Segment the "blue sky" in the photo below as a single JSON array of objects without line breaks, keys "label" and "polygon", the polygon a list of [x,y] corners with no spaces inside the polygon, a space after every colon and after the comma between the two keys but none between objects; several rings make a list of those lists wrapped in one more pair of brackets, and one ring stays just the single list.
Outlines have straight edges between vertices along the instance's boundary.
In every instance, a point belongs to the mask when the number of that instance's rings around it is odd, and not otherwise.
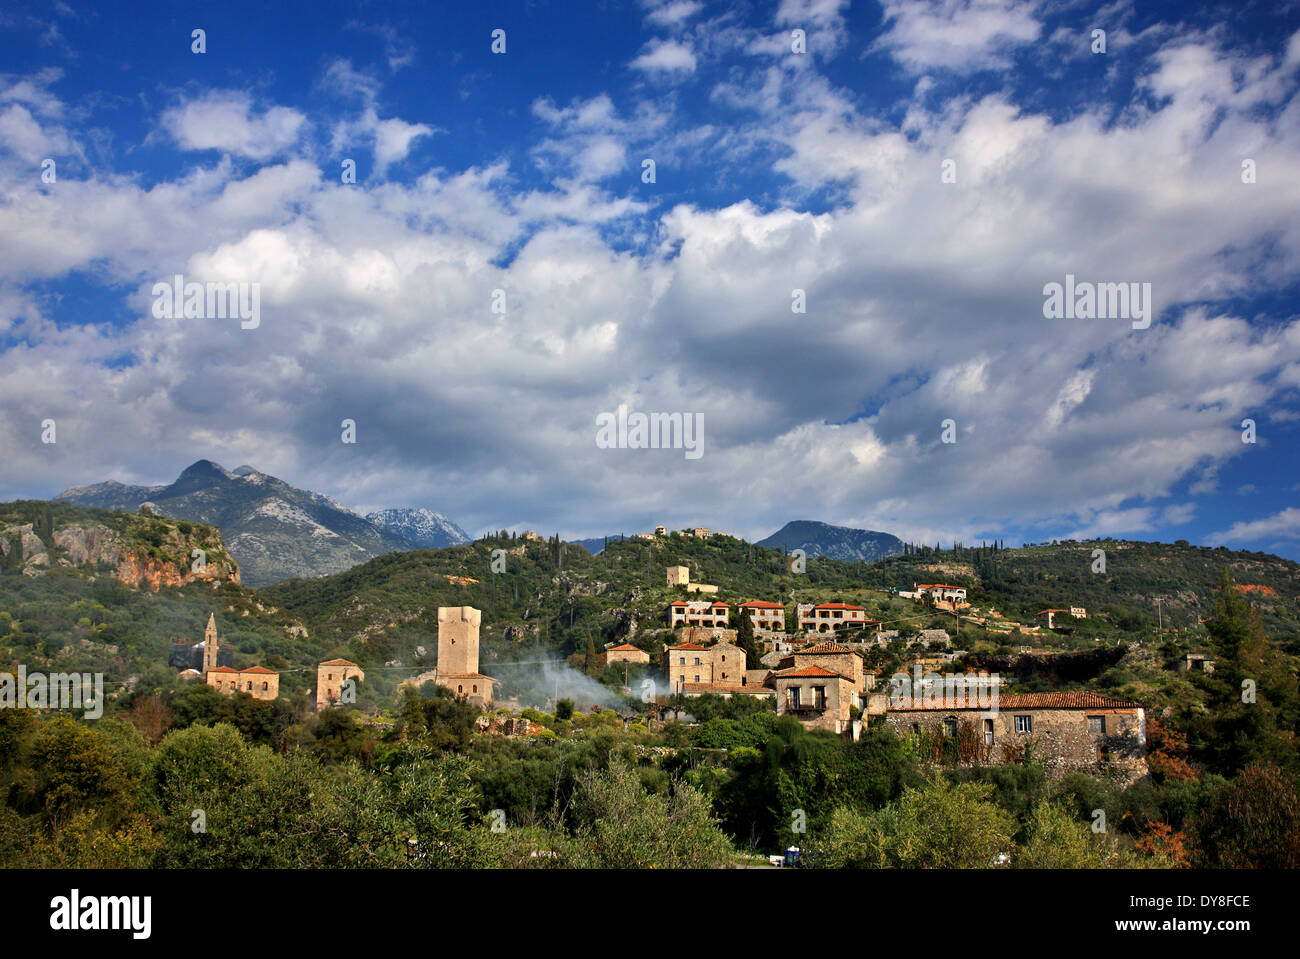
[{"label": "blue sky", "polygon": [[[917,541],[1111,536],[1224,544],[1300,557],[1300,6],[1294,3],[1204,5],[961,0],[930,2],[803,0],[742,4],[649,0],[628,3],[7,5],[0,19],[0,498],[43,496],[102,479],[163,484],[196,458],[256,467],[360,509],[424,505],[475,531],[511,526],[580,535],[702,524],[758,539],[793,518],[883,529]],[[1096,283],[1151,282],[1157,315],[1145,330],[1122,318],[1045,319],[1042,287],[1070,275]],[[151,287],[177,273],[201,282],[257,283],[261,322],[153,317]],[[595,418],[620,406],[700,417],[705,454],[598,447]],[[342,419],[357,422],[357,443],[340,442]],[[1241,442],[1245,418],[1256,421],[1257,443]],[[206,53],[192,53],[192,30],[205,30]],[[357,182],[340,182],[345,159],[356,161]],[[807,312],[791,313],[793,290],[805,291]],[[57,442],[41,442],[44,420],[57,422]],[[492,313],[493,291],[505,291],[507,313]],[[493,30],[505,30],[505,53],[491,52]]]}]

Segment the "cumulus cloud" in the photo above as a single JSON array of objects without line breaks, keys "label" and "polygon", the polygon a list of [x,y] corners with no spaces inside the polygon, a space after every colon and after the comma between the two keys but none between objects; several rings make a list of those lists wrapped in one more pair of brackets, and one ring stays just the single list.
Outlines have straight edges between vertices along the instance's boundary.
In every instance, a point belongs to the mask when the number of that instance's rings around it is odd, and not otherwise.
[{"label": "cumulus cloud", "polygon": [[183,150],[217,150],[262,161],[283,152],[297,141],[307,117],[298,111],[287,107],[275,106],[257,113],[248,95],[237,91],[212,91],[166,111],[161,118],[162,127]]},{"label": "cumulus cloud", "polygon": [[904,67],[914,72],[941,69],[962,73],[1007,67],[1011,48],[1037,41],[1042,25],[1035,15],[1041,5],[1039,0],[881,0],[886,28],[876,43],[877,47],[887,51]]},{"label": "cumulus cloud", "polygon": [[[737,118],[726,131],[691,126],[674,103],[597,94],[568,100],[533,99],[524,149],[470,166],[343,186],[317,163],[300,112],[227,93],[205,94],[163,114],[177,145],[225,154],[151,184],[109,168],[41,193],[27,158],[56,137],[75,150],[86,135],[34,79],[5,105],[33,145],[0,154],[0,323],[11,343],[0,356],[0,443],[7,452],[3,496],[42,494],[105,478],[160,483],[198,456],[257,466],[361,508],[432,505],[473,529],[520,525],[582,535],[693,522],[757,538],[797,515],[882,528],[919,540],[1042,531],[1042,535],[1133,535],[1196,520],[1195,501],[1242,452],[1240,419],[1293,407],[1300,362],[1300,325],[1292,315],[1242,309],[1236,298],[1285,288],[1300,268],[1300,145],[1289,54],[1236,56],[1243,69],[1214,68],[1233,53],[1204,38],[1179,39],[1154,51],[1129,110],[1087,103],[1055,116],[1004,91],[933,102],[919,83],[889,112],[865,108],[819,73],[758,57],[706,91]],[[888,21],[891,49],[905,67],[968,69],[1021,27],[1002,26],[1011,3],[944,6],[933,25],[899,11]],[[381,169],[405,159],[432,126],[384,116],[368,75],[335,62],[321,88],[343,96],[346,114],[320,133],[333,149],[366,138]],[[149,286],[173,273],[262,284],[262,325],[152,317]],[[1046,320],[1042,287],[1069,274],[1092,281],[1151,282],[1160,310],[1147,330],[1125,320]],[[720,177],[741,173],[783,185],[738,203],[640,192],[632,161],[651,145],[678,150]],[[705,455],[690,461],[678,450],[607,450],[595,446],[595,416],[619,408],[700,414]],[[55,322],[41,284],[92,268],[124,290],[128,321]],[[839,31],[842,3],[783,4],[777,20]],[[1245,149],[1267,160],[1268,184],[1243,185],[1237,165]],[[1234,525],[1224,537],[1282,536],[1292,518]],[[30,425],[49,415],[59,420],[58,448],[41,447]],[[357,446],[337,442],[342,418],[358,421]],[[184,119],[207,110],[221,122],[203,134]],[[971,43],[947,31],[975,17]],[[943,160],[955,161],[956,183],[940,181]],[[792,291],[803,290],[808,312],[792,313]],[[957,442],[944,443],[941,423],[952,419]]]},{"label": "cumulus cloud", "polygon": [[693,72],[696,66],[696,58],[688,45],[674,40],[657,40],[651,42],[644,51],[631,61],[630,67],[649,73],[660,73]]}]

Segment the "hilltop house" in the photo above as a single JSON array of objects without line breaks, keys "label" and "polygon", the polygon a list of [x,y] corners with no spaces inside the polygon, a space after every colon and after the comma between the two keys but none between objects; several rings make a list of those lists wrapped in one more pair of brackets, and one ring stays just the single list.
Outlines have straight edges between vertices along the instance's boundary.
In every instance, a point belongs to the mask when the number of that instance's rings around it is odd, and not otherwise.
[{"label": "hilltop house", "polygon": [[714,585],[695,583],[690,582],[690,572],[687,566],[667,566],[666,577],[668,586],[682,586],[689,592],[696,592],[710,594],[717,593],[718,587]]},{"label": "hilltop house", "polygon": [[1054,616],[1062,614],[1073,615],[1072,610],[1062,609],[1046,609],[1035,614],[1035,619],[1039,624],[1044,626],[1048,629],[1055,629]]},{"label": "hilltop house", "polygon": [[753,600],[739,605],[738,609],[749,614],[756,630],[785,632],[785,607],[781,604],[757,600]]},{"label": "hilltop house", "polygon": [[714,627],[727,627],[729,622],[729,605],[719,601],[691,601],[677,600],[668,605],[670,627],[687,626]]},{"label": "hilltop house", "polygon": [[796,620],[797,628],[804,631],[823,632],[830,632],[846,628],[863,628],[874,625],[878,630],[881,625],[879,621],[867,619],[864,608],[844,603],[828,603],[815,606],[811,604],[799,604],[796,608]]},{"label": "hilltop house", "polygon": [[963,605],[967,603],[967,592],[965,588],[939,584],[920,584],[914,586],[914,593],[919,594],[928,594],[937,602],[949,603]]}]

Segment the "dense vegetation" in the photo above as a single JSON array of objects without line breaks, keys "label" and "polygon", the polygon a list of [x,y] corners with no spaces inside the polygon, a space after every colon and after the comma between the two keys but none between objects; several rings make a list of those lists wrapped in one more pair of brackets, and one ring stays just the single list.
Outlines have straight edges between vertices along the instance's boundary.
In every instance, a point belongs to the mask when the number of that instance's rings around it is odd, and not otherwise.
[{"label": "dense vegetation", "polygon": [[[877,564],[810,559],[804,573],[790,572],[782,554],[726,537],[615,541],[596,558],[577,547],[499,535],[467,546],[389,555],[342,574],[255,591],[230,583],[196,583],[154,592],[126,587],[106,569],[56,565],[35,575],[0,570],[0,662],[37,668],[103,671],[111,693],[104,719],[0,708],[0,863],[5,865],[160,866],[718,866],[798,845],[806,861],[828,866],[1299,865],[1295,564],[1267,556],[1152,544],[1052,544],[1021,550],[916,547]],[[907,643],[923,627],[957,628],[953,614],[897,597],[894,591],[932,580],[968,585],[972,602],[1026,620],[1042,606],[1085,605],[1089,616],[1031,641],[1066,654],[1048,660],[1020,655],[1011,640],[964,621],[956,638],[967,665],[995,668],[1021,689],[1087,688],[1139,700],[1147,707],[1152,777],[1125,790],[1103,772],[1052,779],[1032,756],[1006,765],[971,767],[876,725],[857,744],[777,718],[765,702],[704,697],[684,703],[695,723],[658,722],[634,696],[618,696],[650,668],[594,670],[591,654],[616,638],[655,652],[664,638],[662,607],[685,592],[665,586],[664,566],[682,563],[730,603],[752,598],[856,602],[902,634],[898,643],[870,653],[871,665],[890,670],[918,651]],[[429,684],[396,697],[395,680],[432,663],[438,605],[472,605],[484,610],[485,670],[505,676],[510,661],[565,657],[608,689],[618,708],[584,709],[567,700],[522,714],[545,729],[525,739],[484,734],[480,710]],[[165,660],[172,637],[197,640],[210,610],[240,666],[262,663],[281,671],[281,697],[270,703],[178,682]],[[315,663],[341,654],[367,667],[356,707],[315,714],[307,700]],[[40,504],[10,504],[0,521],[44,529],[102,521],[98,511],[42,515]],[[133,536],[170,536],[176,522],[104,514]],[[1181,656],[1195,649],[1217,660],[1212,674],[1176,672]],[[1156,634],[1155,597],[1180,631]],[[1091,573],[1091,550],[1107,549],[1107,573]],[[495,549],[505,550],[506,572],[490,571]]]}]

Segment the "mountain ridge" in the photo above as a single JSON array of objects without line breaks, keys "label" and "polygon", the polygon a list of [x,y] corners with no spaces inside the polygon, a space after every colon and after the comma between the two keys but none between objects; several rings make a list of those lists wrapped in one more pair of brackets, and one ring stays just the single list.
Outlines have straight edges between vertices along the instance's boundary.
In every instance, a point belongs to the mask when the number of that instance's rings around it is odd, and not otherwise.
[{"label": "mountain ridge", "polygon": [[159,514],[175,519],[206,524],[220,528],[227,549],[238,562],[246,585],[257,587],[296,577],[315,577],[339,572],[387,553],[422,548],[422,544],[356,513],[325,494],[299,488],[245,464],[233,472],[210,460],[200,459],[184,469],[172,483],[158,486],[134,486],[111,480],[96,484],[70,487],[54,498],[55,502],[135,513],[146,502]]}]

